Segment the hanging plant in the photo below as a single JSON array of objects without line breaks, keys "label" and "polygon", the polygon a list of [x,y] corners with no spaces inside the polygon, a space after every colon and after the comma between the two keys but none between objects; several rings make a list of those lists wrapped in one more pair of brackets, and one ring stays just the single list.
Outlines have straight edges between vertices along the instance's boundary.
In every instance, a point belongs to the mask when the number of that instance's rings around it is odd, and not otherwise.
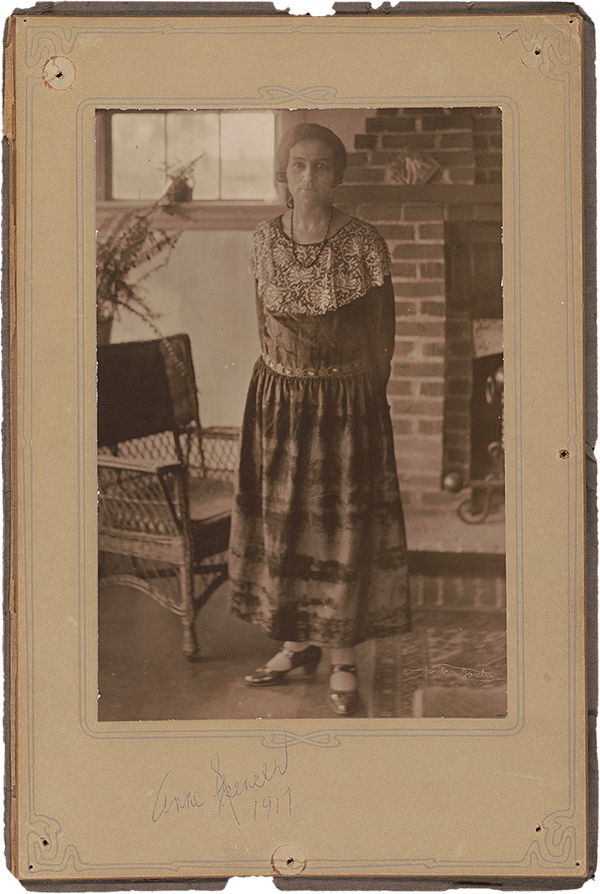
[{"label": "hanging plant", "polygon": [[[122,311],[126,310],[148,323],[160,337],[155,321],[161,317],[149,304],[144,287],[145,281],[168,263],[172,253],[184,229],[183,221],[188,219],[184,205],[191,197],[191,192],[182,193],[183,182],[189,185],[193,170],[200,156],[189,163],[167,172],[171,182],[166,191],[154,202],[142,208],[130,210],[121,215],[115,215],[98,229],[96,243],[96,277],[97,319],[98,323],[119,319]],[[162,212],[182,219],[182,224],[178,229],[170,223],[168,231],[158,225]]]},{"label": "hanging plant", "polygon": [[[171,182],[165,194],[169,203],[179,204],[188,202],[192,200],[193,190],[195,184],[194,169],[199,160],[204,156],[203,152],[192,161],[185,165],[164,165],[165,171]],[[169,211],[168,205],[165,210]]]}]

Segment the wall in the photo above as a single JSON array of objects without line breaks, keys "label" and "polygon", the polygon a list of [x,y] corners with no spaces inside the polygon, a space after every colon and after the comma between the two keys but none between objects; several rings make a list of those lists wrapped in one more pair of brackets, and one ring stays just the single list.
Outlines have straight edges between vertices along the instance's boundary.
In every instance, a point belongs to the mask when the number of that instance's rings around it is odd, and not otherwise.
[{"label": "wall", "polygon": [[[202,425],[240,425],[246,391],[253,365],[260,353],[256,321],[254,285],[248,266],[251,237],[251,231],[226,231],[190,230],[182,235],[167,266],[158,272],[148,283],[147,293],[152,306],[162,315],[157,324],[164,336],[186,331],[190,337],[198,385]],[[122,320],[114,324],[112,341],[126,341],[157,337],[150,328],[129,314],[124,314]]]}]

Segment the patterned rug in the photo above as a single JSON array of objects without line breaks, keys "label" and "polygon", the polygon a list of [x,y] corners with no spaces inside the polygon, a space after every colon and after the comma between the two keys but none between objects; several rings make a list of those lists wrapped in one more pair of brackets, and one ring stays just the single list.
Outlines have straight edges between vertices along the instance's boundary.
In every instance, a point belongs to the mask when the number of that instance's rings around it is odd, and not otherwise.
[{"label": "patterned rug", "polygon": [[[504,607],[504,577],[497,574],[487,577],[431,577],[416,575],[411,577],[411,595],[413,625],[410,633],[377,641],[371,708],[373,717],[415,717],[415,704],[423,702],[423,693],[436,691],[437,701],[443,700],[444,689],[448,690],[447,704],[440,716],[498,716],[498,693],[505,691],[507,674],[506,639],[506,621]],[[489,713],[486,709],[486,690],[489,694]],[[476,702],[476,709],[469,705]]]}]

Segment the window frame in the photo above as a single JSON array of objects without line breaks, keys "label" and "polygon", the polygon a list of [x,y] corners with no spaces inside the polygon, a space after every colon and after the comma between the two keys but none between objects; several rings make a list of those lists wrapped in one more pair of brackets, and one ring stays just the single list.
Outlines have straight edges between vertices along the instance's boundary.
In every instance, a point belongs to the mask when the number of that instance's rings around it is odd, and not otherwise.
[{"label": "window frame", "polygon": [[[96,209],[99,222],[118,211],[123,213],[147,206],[155,199],[130,200],[114,198],[112,194],[113,184],[112,121],[114,115],[140,112],[161,114],[180,111],[214,111],[209,109],[203,110],[152,108],[146,109],[138,107],[134,109],[96,109]],[[285,201],[282,188],[276,185],[281,201],[272,203],[259,200],[193,199],[185,205],[190,219],[184,222],[184,229],[252,229],[264,220],[280,211]],[[275,147],[285,127],[280,110],[248,109],[248,111],[273,111],[275,120]],[[164,221],[164,229],[181,228],[183,222],[179,219],[169,227],[169,220]]]}]

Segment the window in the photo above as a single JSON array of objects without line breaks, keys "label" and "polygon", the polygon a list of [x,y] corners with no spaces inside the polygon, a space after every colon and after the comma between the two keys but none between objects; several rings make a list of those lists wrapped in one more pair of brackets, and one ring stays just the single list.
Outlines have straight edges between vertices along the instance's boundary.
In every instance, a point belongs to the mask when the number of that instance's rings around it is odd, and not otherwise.
[{"label": "window", "polygon": [[137,111],[133,112],[113,112],[111,116],[110,145],[112,158],[111,171],[111,198],[119,200],[149,200],[157,198],[164,193],[169,184],[169,174],[197,159],[193,168],[193,200],[223,202],[277,202],[277,194],[274,177],[275,113],[271,111]]}]

